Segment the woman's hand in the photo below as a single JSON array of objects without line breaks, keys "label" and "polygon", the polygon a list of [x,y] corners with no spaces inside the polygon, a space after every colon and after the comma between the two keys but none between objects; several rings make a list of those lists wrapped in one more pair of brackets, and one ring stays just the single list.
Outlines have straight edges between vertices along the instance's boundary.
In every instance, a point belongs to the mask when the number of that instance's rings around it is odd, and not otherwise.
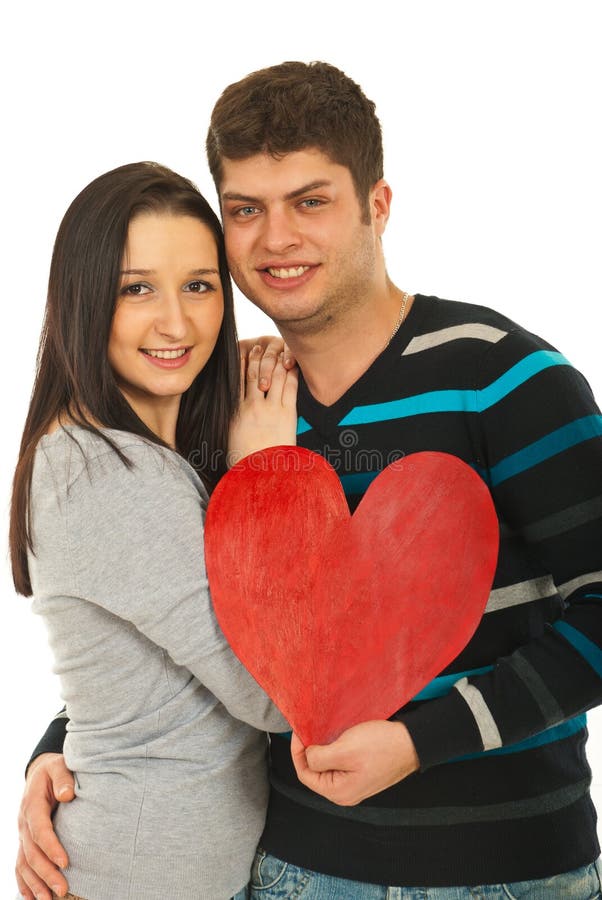
[{"label": "woman's hand", "polygon": [[296,401],[298,382],[297,368],[286,370],[284,363],[284,352],[280,352],[273,367],[270,386],[266,392],[261,381],[261,367],[265,360],[266,352],[262,346],[256,344],[246,356],[241,355],[240,405],[230,427],[228,453],[228,460],[230,467],[249,454],[272,446],[295,445],[297,420]]},{"label": "woman's hand", "polygon": [[296,361],[291,352],[280,336],[261,336],[259,337],[239,340],[239,347],[241,358],[241,365],[246,366],[253,347],[260,346],[263,351],[259,364],[258,384],[261,390],[268,391],[270,387],[272,375],[281,353],[285,354],[283,360],[284,368],[288,370],[294,368]]},{"label": "woman's hand", "polygon": [[19,848],[16,866],[16,877],[19,890],[24,900],[51,900],[51,891],[61,897],[68,891],[67,883],[59,868],[66,867],[68,860],[66,852],[58,840],[53,829],[51,816],[58,802],[70,801],[75,797],[73,774],[66,768],[62,754],[46,753],[36,758],[29,767],[18,819],[19,835]]}]

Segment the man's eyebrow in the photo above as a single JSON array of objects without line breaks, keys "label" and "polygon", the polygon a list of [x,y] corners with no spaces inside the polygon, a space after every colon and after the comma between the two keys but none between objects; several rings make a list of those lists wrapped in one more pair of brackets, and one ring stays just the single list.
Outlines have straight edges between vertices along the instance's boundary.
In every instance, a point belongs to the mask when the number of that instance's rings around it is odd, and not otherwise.
[{"label": "man's eyebrow", "polygon": [[[210,274],[219,275],[219,270],[215,268],[196,268],[188,271],[188,276],[200,276]],[[148,269],[127,269],[120,272],[121,275],[134,275],[143,276],[154,275],[157,271]]]},{"label": "man's eyebrow", "polygon": [[291,192],[285,196],[285,199],[294,199],[299,196],[319,189],[324,187],[328,187],[332,185],[332,182],[328,180],[321,180],[309,183]]},{"label": "man's eyebrow", "polygon": [[[295,199],[302,195],[322,188],[331,186],[332,182],[328,180],[319,180],[304,185],[288,193],[284,197],[285,200]],[[221,196],[222,201],[234,201],[252,204],[262,204],[262,198],[231,191],[226,191]]]}]

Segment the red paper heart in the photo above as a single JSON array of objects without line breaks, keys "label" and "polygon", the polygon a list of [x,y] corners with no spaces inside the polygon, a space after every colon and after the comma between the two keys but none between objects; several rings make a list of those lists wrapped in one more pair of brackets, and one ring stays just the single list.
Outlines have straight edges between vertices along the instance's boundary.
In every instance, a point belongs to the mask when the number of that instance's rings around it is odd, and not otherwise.
[{"label": "red paper heart", "polygon": [[466,645],[480,621],[490,590],[497,558],[498,524],[491,497],[483,481],[471,468],[454,456],[435,452],[415,453],[386,467],[371,484],[352,517],[341,484],[333,468],[320,456],[300,447],[278,447],[252,454],[233,467],[216,487],[207,510],[205,552],[211,592],[218,620],[236,655],[275,702],[305,745],[330,742],[347,728],[362,721],[388,718],[444,669]]}]

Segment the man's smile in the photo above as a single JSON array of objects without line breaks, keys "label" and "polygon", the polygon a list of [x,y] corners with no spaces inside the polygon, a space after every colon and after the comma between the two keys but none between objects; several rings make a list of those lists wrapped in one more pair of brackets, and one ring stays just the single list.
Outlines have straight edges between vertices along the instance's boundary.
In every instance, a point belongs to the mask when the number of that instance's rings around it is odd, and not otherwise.
[{"label": "man's smile", "polygon": [[270,267],[266,268],[270,275],[274,277],[286,279],[297,277],[299,277],[311,267],[307,266],[297,266],[299,267],[280,268]]}]

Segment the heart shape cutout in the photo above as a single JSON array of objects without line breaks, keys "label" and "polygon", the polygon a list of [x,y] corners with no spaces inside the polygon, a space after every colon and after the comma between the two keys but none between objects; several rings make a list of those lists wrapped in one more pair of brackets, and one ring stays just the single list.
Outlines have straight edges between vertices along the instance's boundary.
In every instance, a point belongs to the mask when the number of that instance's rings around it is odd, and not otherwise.
[{"label": "heart shape cutout", "polygon": [[250,455],[234,466],[216,486],[207,509],[205,547],[207,571],[217,619],[236,655],[280,709],[305,745],[331,742],[345,729],[362,721],[389,718],[445,668],[465,646],[477,628],[488,598],[497,561],[498,533],[497,516],[487,487],[470,467],[454,456],[436,452],[418,452],[388,465],[371,483],[352,517],[338,475],[323,457],[301,447],[276,447]]}]

